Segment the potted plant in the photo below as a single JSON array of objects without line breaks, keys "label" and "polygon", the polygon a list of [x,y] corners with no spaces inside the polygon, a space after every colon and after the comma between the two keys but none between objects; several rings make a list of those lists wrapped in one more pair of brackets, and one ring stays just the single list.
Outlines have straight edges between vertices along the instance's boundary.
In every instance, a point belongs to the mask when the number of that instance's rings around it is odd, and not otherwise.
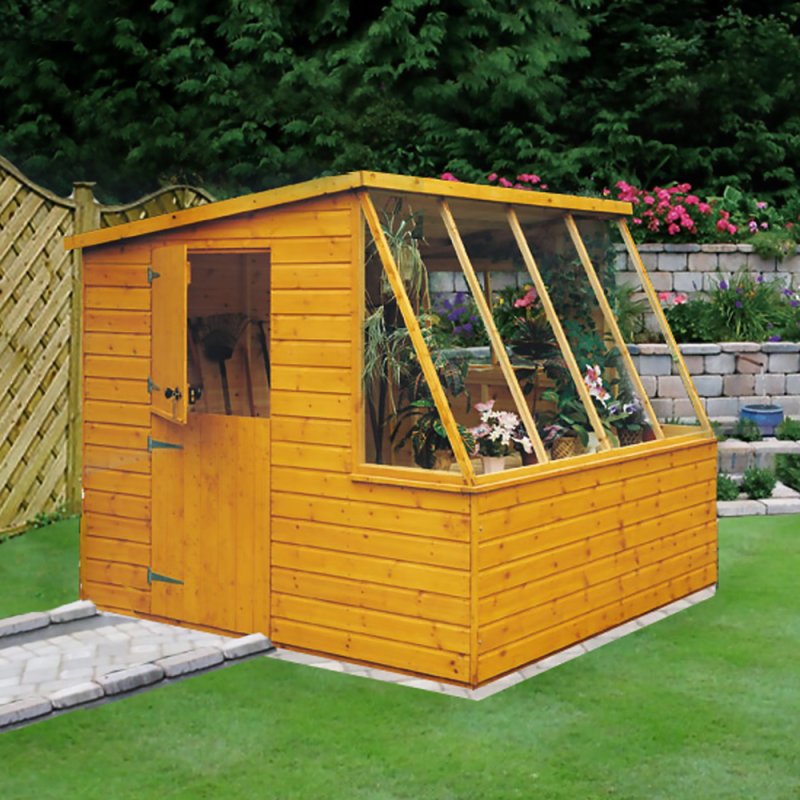
[{"label": "potted plant", "polygon": [[644,408],[640,400],[635,397],[629,402],[625,402],[619,398],[608,405],[608,410],[621,446],[625,446],[642,443],[645,431],[648,426]]},{"label": "potted plant", "polygon": [[513,412],[494,410],[495,399],[482,403],[477,403],[474,408],[480,415],[480,424],[469,431],[474,440],[474,454],[479,455],[482,461],[484,474],[502,471],[505,466],[505,458],[515,446],[519,446],[527,453],[533,452],[532,442],[523,427],[517,414]]},{"label": "potted plant", "polygon": [[[411,443],[415,463],[425,469],[448,470],[453,461],[454,454],[439,414],[432,398],[424,398],[411,402],[405,414],[414,414],[414,421],[406,434],[396,446],[400,449],[407,441]],[[472,452],[475,446],[474,440],[470,432],[463,425],[458,425],[458,430],[468,452]]]}]

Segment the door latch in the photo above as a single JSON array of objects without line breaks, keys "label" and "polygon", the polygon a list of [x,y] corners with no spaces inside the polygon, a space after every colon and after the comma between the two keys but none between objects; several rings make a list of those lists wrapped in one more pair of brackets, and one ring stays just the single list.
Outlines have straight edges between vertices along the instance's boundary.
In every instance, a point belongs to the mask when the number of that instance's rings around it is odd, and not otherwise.
[{"label": "door latch", "polygon": [[167,387],[164,391],[164,395],[166,399],[173,399],[179,401],[183,396],[181,391],[179,387],[175,387],[174,389]]}]

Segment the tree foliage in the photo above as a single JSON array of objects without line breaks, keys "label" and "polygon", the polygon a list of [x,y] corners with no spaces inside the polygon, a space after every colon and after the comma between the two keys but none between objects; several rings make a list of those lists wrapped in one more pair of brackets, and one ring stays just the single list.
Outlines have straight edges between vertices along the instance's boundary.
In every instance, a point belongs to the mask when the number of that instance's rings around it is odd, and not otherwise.
[{"label": "tree foliage", "polygon": [[799,3],[600,0],[388,0],[372,4],[279,0],[6,0],[0,11],[5,42],[0,52],[0,150],[38,179],[63,193],[73,179],[94,179],[117,199],[132,197],[161,181],[198,181],[223,195],[273,186],[317,175],[364,168],[425,175],[451,170],[467,180],[481,178],[489,171],[537,170],[559,189],[595,188],[621,176],[641,182],[688,180],[712,189],[732,182],[780,195],[792,190],[800,165],[800,106],[795,78],[800,72]]}]

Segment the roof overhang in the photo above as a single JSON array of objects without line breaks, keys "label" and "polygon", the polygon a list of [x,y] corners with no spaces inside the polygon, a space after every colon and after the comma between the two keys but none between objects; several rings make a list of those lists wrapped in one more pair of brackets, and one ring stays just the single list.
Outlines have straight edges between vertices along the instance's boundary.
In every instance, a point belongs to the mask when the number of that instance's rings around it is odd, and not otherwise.
[{"label": "roof overhang", "polygon": [[630,203],[599,198],[550,193],[434,179],[403,176],[365,171],[358,171],[339,176],[326,177],[221,201],[76,235],[65,238],[65,246],[68,250],[105,244],[218,219],[257,211],[359,189],[376,189],[522,206],[530,206],[582,213],[615,216],[630,215],[633,211]]}]

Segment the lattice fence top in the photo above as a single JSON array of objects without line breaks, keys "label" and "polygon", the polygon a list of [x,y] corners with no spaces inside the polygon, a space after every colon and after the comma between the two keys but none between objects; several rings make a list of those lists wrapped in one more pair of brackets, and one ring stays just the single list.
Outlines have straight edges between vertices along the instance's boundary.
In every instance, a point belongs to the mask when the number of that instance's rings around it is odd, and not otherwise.
[{"label": "lattice fence top", "polygon": [[[64,251],[63,238],[76,233],[77,202],[60,197],[30,181],[8,161],[0,157],[0,531],[21,527],[39,514],[52,512],[64,503],[67,492],[68,453],[70,440],[79,435],[79,409],[69,409],[69,383],[80,374],[75,365],[77,343],[72,336],[73,292],[79,272],[79,254]],[[172,186],[124,206],[95,206],[103,227],[207,203],[213,198],[201,190],[186,186]]]}]

